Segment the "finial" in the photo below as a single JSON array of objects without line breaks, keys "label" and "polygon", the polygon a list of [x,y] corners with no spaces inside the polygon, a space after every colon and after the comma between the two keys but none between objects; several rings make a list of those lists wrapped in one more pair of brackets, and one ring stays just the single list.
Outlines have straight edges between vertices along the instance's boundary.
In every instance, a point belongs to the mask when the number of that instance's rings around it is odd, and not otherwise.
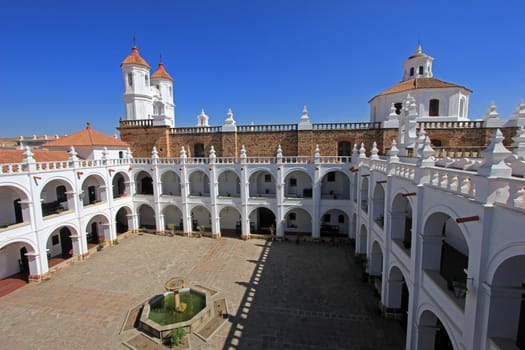
[{"label": "finial", "polygon": [[87,122],[86,125],[86,129],[91,129],[91,125],[90,122]]},{"label": "finial", "polygon": [[160,61],[158,62],[162,63],[163,62],[162,59],[162,54],[160,54]]},{"label": "finial", "polygon": [[134,36],[132,37],[133,43],[133,47],[136,47],[136,37]]}]

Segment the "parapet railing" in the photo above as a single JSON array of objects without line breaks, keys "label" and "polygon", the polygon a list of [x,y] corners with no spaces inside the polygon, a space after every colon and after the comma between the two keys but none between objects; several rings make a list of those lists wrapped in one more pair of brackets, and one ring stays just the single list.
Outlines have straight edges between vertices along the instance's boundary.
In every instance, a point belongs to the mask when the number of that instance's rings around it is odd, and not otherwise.
[{"label": "parapet railing", "polygon": [[153,119],[149,119],[129,120],[122,120],[122,119],[118,122],[120,123],[120,127],[152,127],[153,125]]},{"label": "parapet railing", "polygon": [[474,146],[474,147],[465,146],[463,147],[433,147],[435,152],[434,156],[437,158],[444,158],[448,157],[453,158],[481,158],[481,151],[486,147],[478,147]]},{"label": "parapet railing", "polygon": [[418,122],[418,129],[422,126],[426,129],[475,129],[484,127],[484,121],[437,121],[433,122],[432,120],[428,122]]},{"label": "parapet railing", "polygon": [[297,124],[265,124],[257,125],[237,125],[237,132],[270,132],[289,131],[293,131],[297,130]]},{"label": "parapet railing", "polygon": [[170,131],[171,134],[190,134],[209,133],[219,133],[223,130],[221,126],[200,126],[198,127],[183,127],[171,128]]},{"label": "parapet railing", "polygon": [[312,124],[313,130],[342,130],[363,129],[376,129],[381,128],[381,122],[352,122],[350,123],[316,123]]}]

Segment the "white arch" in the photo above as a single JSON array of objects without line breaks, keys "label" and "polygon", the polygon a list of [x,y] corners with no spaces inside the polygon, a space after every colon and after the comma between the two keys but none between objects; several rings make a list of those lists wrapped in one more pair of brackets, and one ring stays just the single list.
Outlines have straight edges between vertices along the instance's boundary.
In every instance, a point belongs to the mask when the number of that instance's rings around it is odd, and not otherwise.
[{"label": "white arch", "polygon": [[453,332],[454,329],[445,313],[437,306],[430,303],[424,303],[419,305],[416,312],[417,316],[417,324],[419,325],[423,314],[425,311],[430,312],[439,320],[444,327],[450,340],[452,343],[454,349],[459,349],[458,341],[456,338],[456,332]]}]

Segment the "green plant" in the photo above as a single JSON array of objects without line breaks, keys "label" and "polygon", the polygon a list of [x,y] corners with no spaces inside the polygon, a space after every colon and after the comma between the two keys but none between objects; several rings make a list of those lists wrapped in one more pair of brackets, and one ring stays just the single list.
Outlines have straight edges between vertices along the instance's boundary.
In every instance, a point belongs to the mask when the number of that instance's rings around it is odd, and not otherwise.
[{"label": "green plant", "polygon": [[118,239],[114,239],[112,242],[113,245],[118,245],[119,244],[119,240]]},{"label": "green plant", "polygon": [[101,251],[104,247],[104,241],[100,241],[97,246],[97,251]]},{"label": "green plant", "polygon": [[182,341],[186,333],[184,329],[185,328],[178,328],[173,330],[172,329],[170,336],[172,345],[178,345],[183,342]]},{"label": "green plant", "polygon": [[2,223],[0,227],[1,228],[7,228],[9,225],[10,224],[6,221],[2,222]]}]

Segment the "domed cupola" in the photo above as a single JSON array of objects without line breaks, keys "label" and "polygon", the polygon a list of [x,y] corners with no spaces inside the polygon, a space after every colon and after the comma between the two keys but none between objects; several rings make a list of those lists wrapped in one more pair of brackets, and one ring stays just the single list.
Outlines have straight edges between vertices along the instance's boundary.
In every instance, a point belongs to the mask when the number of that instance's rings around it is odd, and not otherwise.
[{"label": "domed cupola", "polygon": [[140,56],[138,48],[134,45],[132,48],[131,53],[122,61],[121,66],[122,67],[126,65],[138,65],[143,66],[150,70],[151,68],[147,62]]},{"label": "domed cupola", "polygon": [[165,71],[164,63],[161,61],[158,66],[157,70],[152,74],[151,78],[152,80],[157,79],[165,79],[169,80],[173,82],[174,80],[166,70]]},{"label": "domed cupola", "polygon": [[404,68],[403,81],[404,81],[416,78],[429,78],[433,77],[432,66],[433,58],[423,52],[420,44],[419,43],[414,53],[404,63]]}]

